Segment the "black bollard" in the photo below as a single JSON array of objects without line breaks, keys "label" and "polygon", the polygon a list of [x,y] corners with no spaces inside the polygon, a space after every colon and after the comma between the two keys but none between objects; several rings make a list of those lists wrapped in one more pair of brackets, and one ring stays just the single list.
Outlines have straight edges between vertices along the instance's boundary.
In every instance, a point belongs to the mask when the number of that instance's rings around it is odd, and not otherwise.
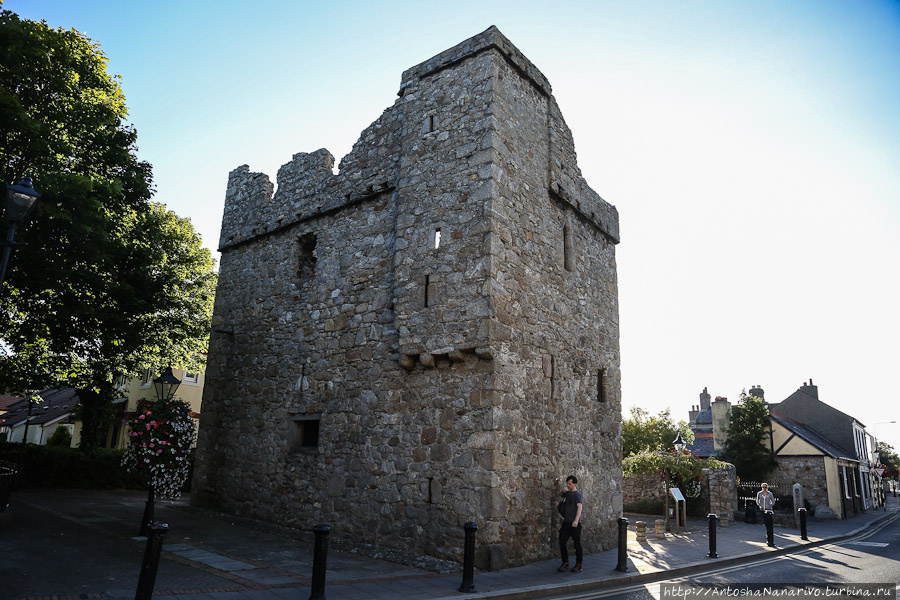
[{"label": "black bollard", "polygon": [[808,541],[807,530],[807,509],[802,507],[798,508],[800,525],[801,539]]},{"label": "black bollard", "polygon": [[149,525],[154,519],[154,502],[155,492],[153,484],[151,483],[148,489],[148,495],[147,500],[145,503],[145,509],[143,514],[139,532],[139,536],[149,537]]},{"label": "black bollard", "polygon": [[627,518],[618,518],[618,563],[615,570],[621,572],[628,572],[627,557],[627,527],[629,522]]},{"label": "black bollard", "polygon": [[164,536],[168,530],[168,523],[153,521],[148,526],[147,541],[143,558],[135,600],[148,600],[152,598]]},{"label": "black bollard", "polygon": [[766,529],[767,539],[767,545],[770,547],[775,547],[774,541],[773,522],[774,513],[770,510],[766,510],[764,513],[764,521]]},{"label": "black bollard", "polygon": [[718,518],[716,514],[708,514],[709,524],[709,552],[707,556],[711,558],[717,558],[718,556],[716,550],[716,522]]},{"label": "black bollard", "polygon": [[315,538],[314,545],[313,570],[311,585],[311,594],[309,600],[325,600],[324,587],[325,589],[326,567],[328,547],[327,537],[331,531],[329,525],[319,524],[314,527],[314,534]]},{"label": "black bollard", "polygon": [[756,524],[756,505],[753,499],[747,499],[745,503],[745,523]]},{"label": "black bollard", "polygon": [[464,545],[463,579],[461,585],[458,589],[459,592],[470,593],[475,592],[474,579],[475,531],[479,528],[475,522],[467,522],[464,526],[465,536]]}]

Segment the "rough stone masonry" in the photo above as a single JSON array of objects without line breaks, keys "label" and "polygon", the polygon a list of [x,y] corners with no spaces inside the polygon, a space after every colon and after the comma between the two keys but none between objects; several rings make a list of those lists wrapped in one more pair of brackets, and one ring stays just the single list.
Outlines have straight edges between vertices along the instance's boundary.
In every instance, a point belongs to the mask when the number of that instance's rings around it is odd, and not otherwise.
[{"label": "rough stone masonry", "polygon": [[566,475],[577,474],[586,501],[584,541],[589,552],[613,547],[622,501],[619,331],[615,247],[619,240],[618,212],[586,184],[577,165],[573,139],[544,75],[493,26],[482,33],[404,72],[397,101],[366,129],[334,174],[334,157],[326,150],[298,154],[278,171],[276,193],[268,177],[240,166],[229,175],[220,244],[221,264],[210,345],[192,503],[299,528],[329,523],[335,536],[461,561],[465,522],[478,523],[476,565],[491,570],[556,556],[557,503]]}]

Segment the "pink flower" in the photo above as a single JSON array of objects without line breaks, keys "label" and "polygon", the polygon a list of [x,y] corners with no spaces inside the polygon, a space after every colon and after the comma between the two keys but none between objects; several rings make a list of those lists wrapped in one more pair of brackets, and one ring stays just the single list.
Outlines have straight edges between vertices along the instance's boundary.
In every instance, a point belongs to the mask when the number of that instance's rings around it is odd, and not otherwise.
[{"label": "pink flower", "polygon": [[139,419],[145,419],[145,414],[144,416],[143,414],[139,416]]}]

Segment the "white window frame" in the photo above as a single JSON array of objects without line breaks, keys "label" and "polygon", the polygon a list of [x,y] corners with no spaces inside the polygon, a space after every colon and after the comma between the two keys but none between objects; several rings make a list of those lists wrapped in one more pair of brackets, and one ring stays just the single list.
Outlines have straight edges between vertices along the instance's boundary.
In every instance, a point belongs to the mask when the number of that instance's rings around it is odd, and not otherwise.
[{"label": "white window frame", "polygon": [[140,389],[147,389],[152,387],[153,381],[153,376],[152,369],[146,368],[144,372],[140,387]]}]

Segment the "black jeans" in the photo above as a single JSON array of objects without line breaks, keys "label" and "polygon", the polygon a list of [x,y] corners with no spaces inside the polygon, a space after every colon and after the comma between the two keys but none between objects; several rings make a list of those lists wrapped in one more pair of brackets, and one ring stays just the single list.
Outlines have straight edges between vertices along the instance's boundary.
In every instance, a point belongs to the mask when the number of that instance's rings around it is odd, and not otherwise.
[{"label": "black jeans", "polygon": [[583,557],[583,551],[581,541],[582,524],[576,527],[572,527],[571,523],[563,523],[559,533],[559,542],[562,561],[564,563],[568,562],[568,551],[567,544],[570,536],[573,540],[576,556],[576,563],[582,563]]}]

